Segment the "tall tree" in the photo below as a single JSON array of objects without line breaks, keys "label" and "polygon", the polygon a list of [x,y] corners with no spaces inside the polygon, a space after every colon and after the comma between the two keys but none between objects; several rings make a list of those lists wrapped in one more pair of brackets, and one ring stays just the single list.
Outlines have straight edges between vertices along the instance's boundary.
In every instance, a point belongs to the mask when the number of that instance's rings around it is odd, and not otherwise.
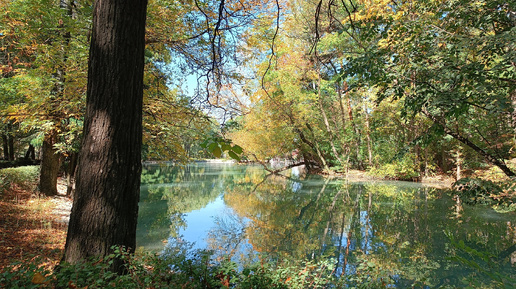
[{"label": "tall tree", "polygon": [[[77,172],[76,196],[72,209],[65,248],[64,262],[77,263],[90,257],[102,257],[108,255],[114,245],[126,246],[130,250],[134,250],[136,243],[136,229],[140,188],[142,129],[143,83],[146,13],[147,0],[97,0],[94,5],[93,26],[88,73],[87,98],[87,108],[82,145],[79,158],[80,165]],[[113,271],[124,272],[120,259],[111,266]]]},{"label": "tall tree", "polygon": [[69,155],[72,145],[79,146],[73,141],[79,135],[78,120],[82,119],[86,87],[86,68],[87,50],[85,30],[90,28],[91,4],[84,2],[80,4],[72,0],[43,0],[39,1],[11,1],[0,12],[0,32],[0,41],[5,49],[1,49],[0,54],[2,61],[0,87],[3,102],[0,108],[3,116],[34,132],[34,144],[42,147],[41,162],[40,191],[46,195],[57,195],[57,179],[61,161],[63,155]]}]

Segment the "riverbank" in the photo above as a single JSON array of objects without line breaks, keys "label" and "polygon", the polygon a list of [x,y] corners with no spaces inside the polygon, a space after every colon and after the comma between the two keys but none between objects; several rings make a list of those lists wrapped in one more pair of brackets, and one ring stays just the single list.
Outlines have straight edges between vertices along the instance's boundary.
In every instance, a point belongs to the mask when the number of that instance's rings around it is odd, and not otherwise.
[{"label": "riverbank", "polygon": [[[66,238],[67,225],[72,203],[70,198],[65,197],[66,187],[61,179],[58,186],[59,196],[53,197],[36,196],[32,193],[15,186],[0,195],[0,242],[0,271],[12,262],[34,263],[35,258],[40,258],[44,261],[39,263],[50,268],[59,262],[63,251]],[[454,180],[451,176],[442,176],[424,177],[421,183],[426,186],[441,188],[450,188]],[[365,171],[351,170],[346,174],[335,175],[336,178],[347,178],[350,182],[383,181],[369,176]],[[493,177],[493,173],[488,170],[482,172],[482,177]],[[477,176],[481,173],[477,172]]]}]

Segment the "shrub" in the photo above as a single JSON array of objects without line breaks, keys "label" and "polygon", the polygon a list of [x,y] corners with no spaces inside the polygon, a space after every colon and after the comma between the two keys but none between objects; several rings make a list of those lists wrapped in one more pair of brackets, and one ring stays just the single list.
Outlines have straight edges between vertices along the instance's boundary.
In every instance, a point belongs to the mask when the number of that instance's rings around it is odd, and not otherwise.
[{"label": "shrub", "polygon": [[[335,261],[331,260],[319,262],[306,261],[302,262],[260,263],[244,266],[240,271],[238,265],[234,262],[227,260],[220,262],[214,262],[210,251],[199,250],[189,256],[181,253],[170,258],[146,253],[130,254],[120,248],[114,248],[114,253],[101,260],[94,260],[74,265],[66,264],[61,265],[58,270],[51,272],[40,267],[37,260],[32,264],[16,264],[0,274],[0,288],[125,288],[234,288],[238,289],[263,288],[275,288],[279,289],[298,288],[348,288],[341,280],[337,280],[333,273]],[[127,275],[119,275],[112,273],[109,269],[115,258],[123,259],[126,263]]]},{"label": "shrub", "polygon": [[10,188],[14,185],[16,185],[25,190],[35,190],[37,186],[39,178],[39,166],[24,166],[20,167],[0,169],[0,190],[3,191]]},{"label": "shrub", "polygon": [[396,159],[391,163],[382,165],[377,168],[370,168],[369,174],[375,177],[386,179],[398,180],[413,181],[419,180],[420,176],[417,163],[413,154],[406,154],[400,159]]}]

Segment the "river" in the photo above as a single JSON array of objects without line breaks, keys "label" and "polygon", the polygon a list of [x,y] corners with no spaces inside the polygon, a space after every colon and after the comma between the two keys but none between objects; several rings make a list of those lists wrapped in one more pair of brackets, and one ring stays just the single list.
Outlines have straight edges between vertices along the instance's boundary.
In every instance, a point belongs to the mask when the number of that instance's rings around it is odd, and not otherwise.
[{"label": "river", "polygon": [[417,285],[427,288],[472,286],[510,284],[516,279],[516,253],[506,254],[516,242],[516,215],[512,213],[499,213],[486,206],[470,206],[459,203],[446,191],[417,183],[388,181],[350,182],[340,179],[330,179],[315,175],[305,175],[295,169],[284,172],[282,176],[270,175],[259,166],[224,163],[193,163],[183,167],[168,165],[146,165],[143,170],[137,244],[145,250],[160,252],[187,244],[193,249],[213,249],[215,257],[225,258],[229,257],[240,264],[252,263],[258,260],[330,260],[335,264],[335,276],[383,276],[397,288],[406,288]]}]

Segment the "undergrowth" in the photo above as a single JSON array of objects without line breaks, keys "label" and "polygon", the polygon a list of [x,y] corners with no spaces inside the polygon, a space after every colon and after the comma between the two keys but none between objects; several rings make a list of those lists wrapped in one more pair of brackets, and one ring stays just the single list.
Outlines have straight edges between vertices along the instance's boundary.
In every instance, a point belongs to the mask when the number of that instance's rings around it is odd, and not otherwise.
[{"label": "undergrowth", "polygon": [[[351,281],[345,278],[336,278],[334,272],[334,260],[328,260],[317,262],[310,261],[267,263],[258,262],[241,268],[234,262],[227,260],[215,263],[212,259],[212,252],[203,250],[197,251],[191,255],[178,254],[171,257],[165,257],[147,253],[128,254],[123,248],[113,247],[113,253],[102,260],[94,260],[74,265],[62,264],[58,270],[52,271],[38,266],[36,262],[29,264],[15,264],[0,274],[0,288],[122,288],[126,289],[133,288],[236,288],[240,289],[263,288],[283,289],[292,288],[387,288],[383,281],[367,279]],[[109,271],[110,265],[118,258],[124,260],[127,274],[123,275],[118,275]]]},{"label": "undergrowth", "polygon": [[0,169],[0,193],[2,193],[7,189],[14,185],[18,185],[20,189],[30,191],[34,191],[38,183],[39,173],[39,166],[24,166],[20,167]]},{"label": "undergrowth", "polygon": [[421,176],[419,172],[418,167],[415,160],[415,156],[412,154],[406,154],[401,158],[395,159],[390,163],[384,164],[379,167],[374,167],[369,170],[368,174],[375,177],[385,179],[395,180],[410,181],[415,181],[419,180]]}]

